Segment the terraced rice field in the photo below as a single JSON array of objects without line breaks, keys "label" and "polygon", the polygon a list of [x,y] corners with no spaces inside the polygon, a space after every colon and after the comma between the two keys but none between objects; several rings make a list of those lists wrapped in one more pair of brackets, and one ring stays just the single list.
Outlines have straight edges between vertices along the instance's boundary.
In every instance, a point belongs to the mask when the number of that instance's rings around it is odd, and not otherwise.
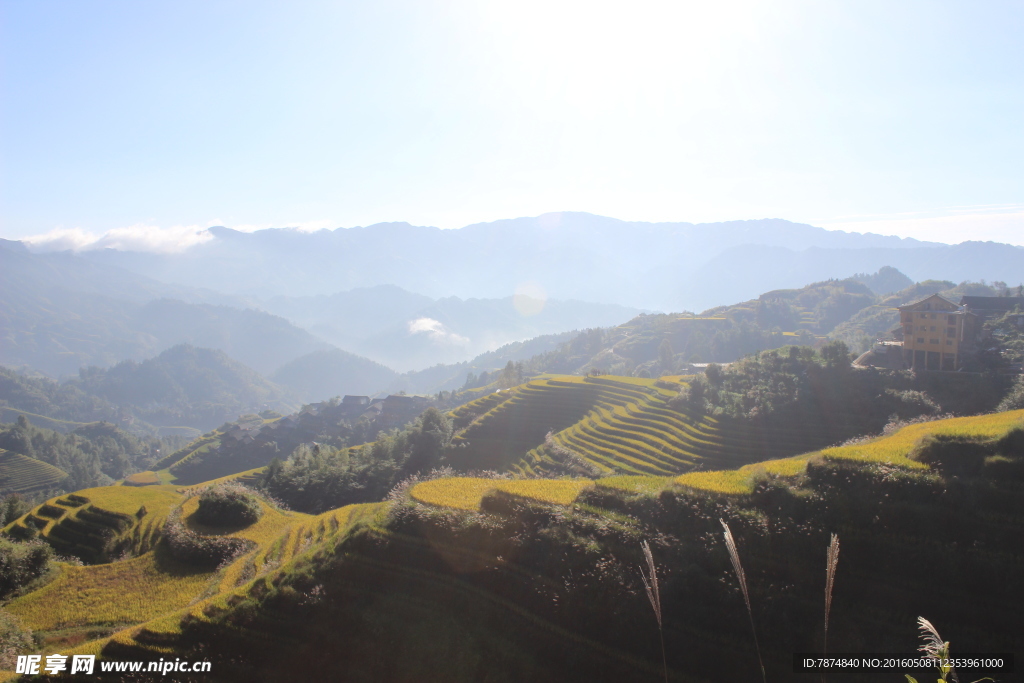
[{"label": "terraced rice field", "polygon": [[158,537],[159,531],[171,509],[180,502],[181,496],[170,486],[127,487],[113,486],[81,490],[74,494],[53,498],[34,508],[30,512],[6,526],[2,531],[13,538],[28,538],[40,535],[63,554],[75,555],[91,561],[99,561],[112,541],[122,541],[134,548],[150,547]]},{"label": "terraced rice field", "polygon": [[251,487],[258,483],[263,477],[266,467],[259,467],[204,482],[187,487],[194,489],[201,489],[211,485],[232,481]]},{"label": "terraced rice field", "polygon": [[[590,377],[560,376],[534,380],[517,388],[490,395],[461,407],[453,413],[457,427],[465,428],[454,440],[450,457],[455,468],[508,469],[524,474],[543,475],[557,470],[555,463],[564,459],[565,450],[574,453],[603,472],[642,475],[677,475],[699,467],[723,469],[818,449],[827,444],[827,436],[808,425],[796,430],[776,429],[768,431],[748,423],[684,413],[670,407],[667,402],[676,392],[657,380],[626,377]],[[544,436],[552,430],[555,448],[545,442]]]},{"label": "terraced rice field", "polygon": [[185,606],[202,591],[216,572],[199,572],[163,557],[158,562],[154,552],[128,560],[114,563],[85,566],[62,565],[60,576],[42,588],[9,603],[5,608],[20,618],[28,628],[47,631],[75,627],[138,623]]},{"label": "terraced rice field", "polygon": [[146,486],[160,483],[160,478],[155,472],[149,471],[132,474],[125,478],[124,485],[133,486]]},{"label": "terraced rice field", "polygon": [[[281,511],[266,506],[260,522],[228,534],[253,541],[255,546],[223,569],[211,572],[191,570],[153,552],[122,562],[84,567],[62,566],[60,575],[46,587],[11,602],[7,607],[31,628],[44,632],[127,625],[112,636],[78,646],[71,653],[96,653],[106,644],[165,653],[179,632],[182,617],[208,621],[253,592],[267,590],[274,575],[293,570],[302,558],[342,539],[360,520],[373,524],[384,509],[383,504],[352,505],[315,516]],[[410,489],[411,498],[422,503],[462,510],[479,511],[481,500],[491,489],[553,505],[570,505],[592,486],[652,495],[669,486],[732,496],[750,492],[759,472],[787,477],[800,475],[811,458],[887,463],[908,469],[924,467],[910,457],[928,435],[960,436],[986,440],[997,439],[1024,423],[1024,410],[993,415],[945,420],[909,426],[892,435],[874,441],[748,464],[729,470],[687,472],[680,475],[618,475],[596,479],[492,479],[473,477],[456,477],[423,482]],[[44,533],[90,509],[112,515],[133,515],[146,506],[140,522],[162,523],[172,508],[181,503],[184,520],[199,532],[216,533],[189,520],[198,502],[187,491],[168,486],[120,487],[90,489],[52,500],[36,508],[16,525],[30,516],[40,522]],[[638,388],[655,405],[665,393],[642,381],[612,383],[620,394]],[[595,415],[617,414],[604,406],[607,385],[589,381],[581,391],[596,392]],[[492,410],[512,400],[511,396],[493,401]],[[82,526],[71,526],[70,531],[82,533]]]},{"label": "terraced rice field", "polygon": [[[141,506],[146,508],[138,526],[151,522],[161,527],[170,511],[180,505],[185,524],[202,534],[227,535],[252,541],[253,548],[219,570],[198,570],[173,559],[162,547],[124,561],[84,566],[59,565],[59,574],[47,585],[4,606],[31,628],[44,634],[54,632],[83,634],[102,627],[129,626],[113,635],[111,639],[161,651],[160,633],[179,631],[182,616],[205,619],[249,590],[256,581],[273,571],[287,568],[300,557],[340,538],[357,521],[378,514],[381,504],[354,505],[315,515],[283,511],[264,505],[264,513],[257,523],[231,532],[206,528],[191,519],[199,501],[186,490],[168,486],[128,487],[116,486],[90,489],[48,501],[28,514],[46,522],[45,534],[85,512],[111,514],[137,513]],[[61,652],[96,654],[109,639],[105,638],[72,648],[64,647]],[[88,528],[79,524],[70,527],[80,545],[88,543]]]},{"label": "terraced rice field", "polygon": [[209,584],[203,594],[189,606],[162,615],[144,623],[115,633],[110,638],[85,644],[72,652],[85,654],[95,652],[108,642],[120,647],[143,648],[157,653],[165,651],[163,644],[174,639],[181,631],[182,618],[198,621],[207,621],[241,599],[273,573],[289,571],[299,559],[308,553],[340,540],[359,521],[371,519],[381,511],[382,504],[349,505],[317,516],[297,515],[291,524],[281,528],[280,533],[271,540],[265,540],[254,550],[236,559]]},{"label": "terraced rice field", "polygon": [[850,459],[889,463],[911,468],[923,469],[926,465],[908,458],[915,444],[927,436],[973,438],[986,440],[999,438],[1015,427],[1024,427],[1024,409],[987,415],[949,419],[906,426],[894,434],[868,442],[844,447],[824,449],[820,454],[827,459]]},{"label": "terraced rice field", "polygon": [[410,494],[416,501],[436,506],[474,511],[479,510],[482,498],[489,491],[501,491],[515,496],[558,505],[568,505],[575,501],[581,491],[593,485],[593,481],[586,479],[554,479],[510,480],[464,477],[452,477],[432,480],[420,483],[413,487]]},{"label": "terraced rice field", "polygon": [[193,456],[197,453],[204,453],[219,446],[221,433],[215,430],[191,442],[184,447],[166,456],[154,465],[155,470],[171,469],[179,463]]},{"label": "terraced rice field", "polygon": [[63,470],[49,464],[21,454],[10,452],[0,449],[0,492],[10,492],[25,493],[42,490],[56,485],[68,476]]}]

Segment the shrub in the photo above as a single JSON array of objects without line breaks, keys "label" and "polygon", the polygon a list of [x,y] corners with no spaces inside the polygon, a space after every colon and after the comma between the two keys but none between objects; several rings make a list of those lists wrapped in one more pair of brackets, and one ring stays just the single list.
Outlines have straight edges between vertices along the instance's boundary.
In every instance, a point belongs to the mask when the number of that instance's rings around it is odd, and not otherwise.
[{"label": "shrub", "polygon": [[172,555],[183,562],[204,567],[214,567],[225,564],[255,545],[252,541],[226,536],[203,536],[188,529],[182,521],[180,515],[180,507],[169,515],[163,531],[163,537]]},{"label": "shrub", "polygon": [[16,663],[17,655],[30,648],[34,647],[34,642],[31,630],[23,629],[18,619],[6,611],[0,610],[0,670],[14,670]]},{"label": "shrub", "polygon": [[948,474],[959,476],[975,476],[981,473],[986,458],[990,453],[990,447],[974,438],[955,435],[932,434],[923,437],[910,457],[926,464],[936,466]]},{"label": "shrub", "polygon": [[213,527],[236,527],[247,526],[257,521],[262,516],[262,507],[259,499],[249,488],[233,483],[226,483],[209,487],[201,493],[194,519],[202,524]]},{"label": "shrub", "polygon": [[39,540],[15,542],[0,537],[0,601],[46,573],[50,567],[54,554],[50,546]]},{"label": "shrub", "polygon": [[998,411],[1007,411],[1011,410],[1024,409],[1024,374],[1018,376],[1012,387],[1008,393],[999,404],[997,408]]}]

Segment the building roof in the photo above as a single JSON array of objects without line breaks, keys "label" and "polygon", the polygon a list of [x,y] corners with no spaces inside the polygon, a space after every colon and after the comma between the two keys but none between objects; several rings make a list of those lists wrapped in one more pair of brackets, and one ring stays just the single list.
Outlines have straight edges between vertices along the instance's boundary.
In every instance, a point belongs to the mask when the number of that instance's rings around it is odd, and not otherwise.
[{"label": "building roof", "polygon": [[1002,311],[1008,311],[1013,310],[1016,306],[1020,306],[1024,311],[1024,297],[996,297],[974,296],[963,296],[960,301],[960,305],[965,305],[971,308],[983,310]]},{"label": "building roof", "polygon": [[956,308],[957,304],[937,294],[933,294],[912,302],[896,307],[900,310],[917,308],[916,307],[923,303],[933,299],[937,299]]}]

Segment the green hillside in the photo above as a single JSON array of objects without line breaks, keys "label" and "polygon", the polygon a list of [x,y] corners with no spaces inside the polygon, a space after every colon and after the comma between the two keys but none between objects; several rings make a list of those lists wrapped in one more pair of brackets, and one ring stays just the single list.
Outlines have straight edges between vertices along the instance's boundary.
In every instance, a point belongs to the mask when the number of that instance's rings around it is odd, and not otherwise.
[{"label": "green hillside", "polygon": [[49,488],[58,484],[67,477],[67,473],[60,469],[42,461],[19,454],[0,449],[0,493],[28,493]]},{"label": "green hillside", "polygon": [[29,376],[0,366],[0,421],[14,421],[19,413],[29,416],[36,424],[61,431],[69,431],[82,424],[100,421],[116,423],[139,434],[195,432],[208,429],[245,413],[271,408],[289,412],[297,408],[299,403],[289,392],[218,350],[181,344],[141,362],[125,360],[107,368],[93,366],[80,369],[75,377],[59,382],[46,377]]},{"label": "green hillside", "polygon": [[[728,521],[742,557],[768,680],[813,680],[792,674],[792,653],[820,648],[824,549],[834,531],[842,541],[829,640],[831,651],[914,651],[917,615],[927,615],[959,652],[1012,652],[1019,645],[1016,624],[1024,599],[1019,577],[1024,570],[1024,411],[919,423],[874,440],[730,470],[693,472],[676,477],[620,476],[601,479],[502,479],[451,477],[410,484],[382,503],[341,508],[318,515],[284,512],[262,502],[260,520],[240,529],[218,531],[196,523],[197,497],[170,487],[106,487],[48,501],[8,529],[41,523],[43,537],[88,547],[99,528],[136,513],[118,528],[129,558],[112,563],[62,567],[49,582],[4,607],[63,654],[90,653],[117,660],[176,658],[212,661],[210,681],[325,680],[343,671],[347,680],[650,681],[662,675],[657,626],[637,574],[641,541],[650,540],[659,575],[669,680],[722,682],[758,678],[743,599],[733,578],[718,519]],[[173,515],[198,537],[239,543],[240,554],[217,570],[176,557],[165,542],[146,542]],[[879,680],[854,671],[844,681]]]},{"label": "green hillside", "polygon": [[314,351],[291,361],[280,367],[271,375],[271,379],[279,385],[288,389],[302,401],[311,402],[345,394],[360,395],[374,394],[384,390],[395,382],[399,376],[395,371],[370,359],[335,348]]}]

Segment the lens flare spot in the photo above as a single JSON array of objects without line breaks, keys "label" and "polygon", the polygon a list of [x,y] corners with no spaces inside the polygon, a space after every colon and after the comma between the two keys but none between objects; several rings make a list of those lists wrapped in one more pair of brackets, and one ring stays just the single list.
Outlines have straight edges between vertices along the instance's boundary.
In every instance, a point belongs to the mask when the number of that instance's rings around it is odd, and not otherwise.
[{"label": "lens flare spot", "polygon": [[513,296],[513,306],[520,315],[527,317],[539,314],[544,309],[547,299],[546,293],[542,286],[538,283],[530,281],[521,284],[517,287]]}]

